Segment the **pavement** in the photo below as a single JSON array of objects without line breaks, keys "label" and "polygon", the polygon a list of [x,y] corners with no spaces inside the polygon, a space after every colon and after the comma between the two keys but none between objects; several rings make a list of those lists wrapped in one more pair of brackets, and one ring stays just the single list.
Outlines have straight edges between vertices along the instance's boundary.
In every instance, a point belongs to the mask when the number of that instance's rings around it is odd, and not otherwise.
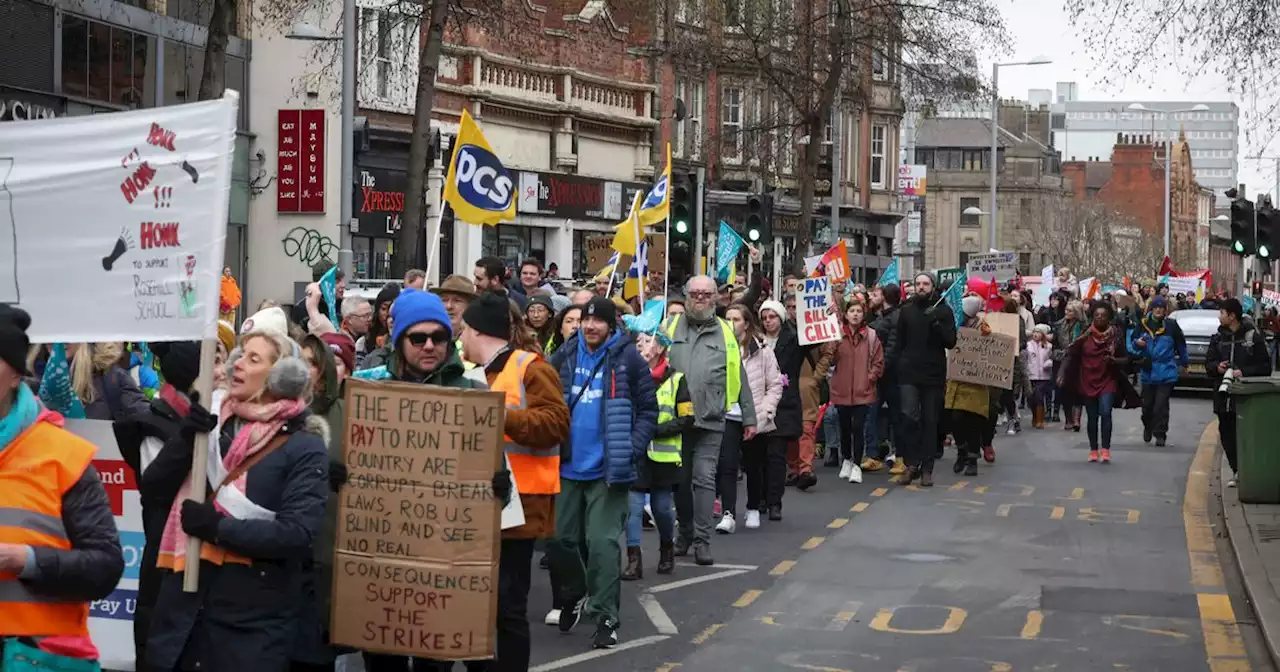
[{"label": "pavement", "polygon": [[[997,463],[981,465],[978,477],[952,476],[950,448],[937,469],[934,489],[888,486],[886,474],[869,474],[861,486],[836,481],[833,469],[819,469],[820,484],[809,493],[787,489],[783,521],[713,539],[714,567],[678,566],[674,576],[655,575],[657,532],[645,531],[645,580],[623,583],[621,645],[608,651],[591,651],[592,624],[584,623],[566,636],[540,622],[551,604],[547,572],[537,571],[530,599],[535,672],[594,670],[664,672],[811,670],[822,672],[952,672],[1191,671],[1236,672],[1273,669],[1244,595],[1227,541],[1215,532],[1221,526],[1211,483],[1218,455],[1210,401],[1201,395],[1174,398],[1168,448],[1143,444],[1138,410],[1116,411],[1112,465],[1088,464],[1086,435],[1049,428],[996,438]],[[1274,576],[1280,577],[1280,548],[1268,552]]]},{"label": "pavement", "polygon": [[1231,475],[1224,458],[1219,466],[1217,482],[1220,504],[1225,522],[1225,528],[1248,601],[1269,655],[1274,660],[1280,660],[1280,542],[1280,505],[1241,503],[1237,489],[1225,487]]}]

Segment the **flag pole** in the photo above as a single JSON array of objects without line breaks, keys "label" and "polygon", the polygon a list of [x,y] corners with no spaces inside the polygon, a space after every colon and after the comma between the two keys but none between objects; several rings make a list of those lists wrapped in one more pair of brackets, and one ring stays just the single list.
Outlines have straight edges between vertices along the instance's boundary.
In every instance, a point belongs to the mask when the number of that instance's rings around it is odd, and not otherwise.
[{"label": "flag pole", "polygon": [[664,271],[662,299],[665,303],[669,294],[670,258],[670,245],[672,234],[671,228],[670,211],[668,207],[665,223],[664,248]]},{"label": "flag pole", "polygon": [[[645,292],[647,281],[647,250],[643,250],[646,254],[646,258],[642,260],[640,256],[642,252],[641,245],[641,226],[638,209],[635,214],[635,220],[634,233],[636,250],[636,254],[632,264],[637,268],[638,284],[638,293],[640,306],[643,307],[645,299]],[[639,271],[641,269],[646,269],[646,273],[642,275]]]},{"label": "flag pole", "polygon": [[438,253],[441,236],[440,230],[444,209],[444,203],[442,202],[439,207],[436,215],[434,227],[428,231],[434,231],[432,241],[428,255],[425,270],[428,281],[431,277],[432,271],[436,257]]}]

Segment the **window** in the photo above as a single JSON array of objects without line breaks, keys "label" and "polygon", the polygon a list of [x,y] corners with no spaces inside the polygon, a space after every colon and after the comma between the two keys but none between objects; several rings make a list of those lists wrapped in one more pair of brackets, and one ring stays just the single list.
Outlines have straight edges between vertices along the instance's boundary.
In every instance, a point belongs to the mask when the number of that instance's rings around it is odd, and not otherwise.
[{"label": "window", "polygon": [[751,29],[751,17],[750,15],[751,5],[749,0],[724,0],[725,21],[725,28],[731,32],[739,32],[744,28]]},{"label": "window", "polygon": [[963,252],[963,251],[959,253],[959,260],[958,265],[963,268],[967,266],[967,263],[971,254],[970,252]]},{"label": "window", "polygon": [[675,121],[674,126],[674,140],[672,150],[672,154],[674,158],[684,158],[686,137],[685,132],[688,119],[688,107],[689,101],[687,95],[687,82],[681,78],[677,78],[675,82],[675,94],[677,98],[685,103],[686,108],[685,119]]},{"label": "window", "polygon": [[959,205],[960,213],[960,222],[959,226],[962,228],[980,228],[980,215],[974,214],[965,214],[965,210],[972,208],[980,208],[980,198],[971,198],[961,197]]},{"label": "window", "polygon": [[691,148],[690,159],[699,160],[701,156],[702,142],[702,124],[704,92],[704,84],[700,81],[691,83],[689,100],[686,106]]},{"label": "window", "polygon": [[1027,252],[1018,253],[1018,268],[1021,275],[1025,277],[1031,275],[1031,253]]},{"label": "window", "polygon": [[794,7],[794,0],[772,0],[773,19],[772,26],[774,34],[771,41],[774,46],[781,46],[785,45],[789,47],[794,45],[794,35],[790,29]]},{"label": "window", "polygon": [[886,180],[886,165],[885,167],[887,128],[882,125],[873,125],[871,137],[871,187],[884,189]]},{"label": "window", "polygon": [[888,67],[886,54],[886,50],[884,46],[878,46],[873,49],[872,56],[872,76],[874,81],[885,81],[888,77]]},{"label": "window", "polygon": [[[374,109],[407,113],[414,109],[417,78],[417,67],[419,46],[418,29],[420,17],[383,8],[375,5],[363,7],[360,11],[360,64],[357,72],[360,103]],[[406,2],[395,6],[411,6]]]},{"label": "window", "polygon": [[676,0],[675,21],[682,23],[688,23],[697,26],[701,26],[703,22],[702,11],[703,0]]},{"label": "window", "polygon": [[962,165],[963,170],[970,171],[982,171],[987,169],[988,165],[986,161],[986,155],[989,153],[985,150],[967,150],[963,152]]},{"label": "window", "polygon": [[148,77],[155,41],[151,36],[66,14],[62,26],[62,92],[67,95],[105,102],[127,108],[151,107],[155,105],[154,72]]},{"label": "window", "polygon": [[725,87],[722,92],[721,144],[724,161],[736,163],[741,162],[742,154],[742,147],[741,136],[743,124],[743,115],[742,104],[743,90],[738,87]]}]

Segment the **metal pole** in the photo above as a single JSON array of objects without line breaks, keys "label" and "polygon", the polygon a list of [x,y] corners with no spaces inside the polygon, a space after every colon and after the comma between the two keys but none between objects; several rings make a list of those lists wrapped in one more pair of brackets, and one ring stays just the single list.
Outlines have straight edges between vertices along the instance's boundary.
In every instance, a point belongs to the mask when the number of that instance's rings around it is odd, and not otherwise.
[{"label": "metal pole", "polygon": [[[1280,157],[1275,158],[1276,163],[1275,186],[1273,201],[1273,207],[1280,204]],[[1273,289],[1280,292],[1280,271],[1278,271],[1273,263],[1271,267],[1273,278]],[[1256,241],[1256,233],[1255,235],[1255,243]]]},{"label": "metal pole", "polygon": [[351,227],[353,202],[354,174],[353,139],[356,91],[355,87],[356,53],[356,0],[343,0],[342,59],[342,93],[340,130],[341,134],[340,207],[340,244],[338,265],[348,282],[354,281]]},{"label": "metal pole", "polygon": [[996,231],[998,206],[997,202],[998,158],[998,123],[999,103],[998,80],[999,64],[993,64],[992,76],[991,136],[990,159],[990,199],[988,228],[989,249],[997,249],[997,238]]},{"label": "metal pole", "polygon": [[1164,256],[1170,256],[1171,220],[1171,157],[1172,149],[1170,121],[1170,113],[1166,112],[1166,117],[1164,145],[1165,151],[1164,190]]},{"label": "metal pole", "polygon": [[[840,215],[842,191],[841,187],[842,163],[842,138],[841,93],[837,86],[831,117],[833,121],[832,126],[832,178],[830,204],[831,208],[831,224],[832,240],[837,242],[840,238]],[[803,252],[804,256],[808,254],[808,250]]]},{"label": "metal pole", "polygon": [[697,189],[695,195],[694,240],[693,261],[694,267],[691,276],[706,273],[701,264],[704,254],[703,246],[704,236],[704,202],[706,171],[705,167],[700,166],[696,170]]}]

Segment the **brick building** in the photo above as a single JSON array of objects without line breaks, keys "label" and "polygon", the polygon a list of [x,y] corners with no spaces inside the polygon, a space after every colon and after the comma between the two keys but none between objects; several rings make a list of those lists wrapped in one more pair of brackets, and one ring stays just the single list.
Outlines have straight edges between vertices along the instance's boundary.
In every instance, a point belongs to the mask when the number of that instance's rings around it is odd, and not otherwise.
[{"label": "brick building", "polygon": [[[447,150],[464,105],[478,121],[493,148],[518,183],[517,220],[494,227],[476,227],[444,219],[439,271],[470,273],[472,263],[482,255],[497,255],[513,266],[530,255],[558,266],[562,276],[586,272],[585,236],[607,232],[625,216],[633,194],[652,181],[654,174],[654,134],[659,124],[653,113],[653,63],[642,48],[649,40],[649,16],[618,16],[608,3],[583,0],[503,0],[501,20],[449,21],[437,76],[433,115]],[[359,113],[369,119],[367,142],[357,150],[355,175],[359,183],[354,211],[360,228],[353,238],[359,277],[388,277],[398,223],[397,213],[365,208],[359,192],[366,187],[382,192],[403,192],[421,41],[416,21],[394,12],[400,6],[377,0],[358,0],[360,29]]]}]

